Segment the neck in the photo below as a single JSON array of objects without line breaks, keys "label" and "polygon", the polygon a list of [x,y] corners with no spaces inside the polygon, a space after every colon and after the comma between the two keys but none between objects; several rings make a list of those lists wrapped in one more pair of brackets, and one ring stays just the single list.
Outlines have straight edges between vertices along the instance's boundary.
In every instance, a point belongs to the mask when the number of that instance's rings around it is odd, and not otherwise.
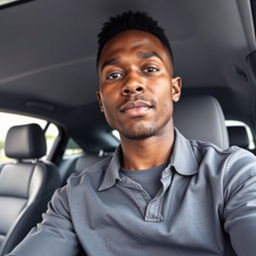
[{"label": "neck", "polygon": [[167,133],[156,136],[154,136],[141,140],[133,140],[121,137],[121,141],[122,153],[123,156],[122,161],[122,167],[126,169],[135,170],[146,169],[166,163],[169,161],[173,146],[174,138],[174,130],[170,129]]}]

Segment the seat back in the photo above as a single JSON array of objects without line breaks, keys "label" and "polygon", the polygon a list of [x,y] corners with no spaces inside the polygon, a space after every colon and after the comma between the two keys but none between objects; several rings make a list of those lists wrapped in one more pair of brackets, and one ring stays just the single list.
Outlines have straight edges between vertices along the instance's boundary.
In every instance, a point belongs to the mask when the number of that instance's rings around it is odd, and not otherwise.
[{"label": "seat back", "polygon": [[46,152],[46,143],[43,132],[40,126],[36,124],[25,125],[12,127],[7,133],[5,147],[5,152],[8,157],[16,159],[16,162],[3,164],[0,170],[0,209],[0,255],[4,255],[9,252],[23,239],[26,234],[36,223],[40,221],[42,212],[46,209],[47,203],[50,199],[54,191],[60,184],[60,179],[58,171],[55,165],[49,162],[44,162],[39,160]]},{"label": "seat back", "polygon": [[228,136],[227,129],[225,125],[225,120],[223,112],[219,103],[215,98],[211,96],[206,95],[204,96],[192,96],[182,97],[180,101],[174,105],[174,124],[185,137],[192,139],[210,142],[214,144],[223,149],[229,147],[229,141]]}]

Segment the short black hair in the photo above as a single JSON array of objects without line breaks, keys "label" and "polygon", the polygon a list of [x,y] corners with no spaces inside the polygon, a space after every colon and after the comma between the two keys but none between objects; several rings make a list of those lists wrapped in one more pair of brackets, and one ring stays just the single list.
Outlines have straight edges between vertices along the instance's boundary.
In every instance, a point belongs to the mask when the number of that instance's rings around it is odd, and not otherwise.
[{"label": "short black hair", "polygon": [[164,32],[164,29],[159,26],[156,20],[151,17],[145,12],[138,11],[134,12],[132,11],[128,11],[114,17],[111,17],[108,21],[104,23],[102,28],[98,36],[98,44],[97,63],[98,65],[99,58],[103,48],[106,43],[112,38],[118,34],[124,31],[131,29],[140,30],[151,34],[155,36],[161,41],[163,45],[169,52],[171,60],[173,64],[173,55],[172,50],[167,37]]}]

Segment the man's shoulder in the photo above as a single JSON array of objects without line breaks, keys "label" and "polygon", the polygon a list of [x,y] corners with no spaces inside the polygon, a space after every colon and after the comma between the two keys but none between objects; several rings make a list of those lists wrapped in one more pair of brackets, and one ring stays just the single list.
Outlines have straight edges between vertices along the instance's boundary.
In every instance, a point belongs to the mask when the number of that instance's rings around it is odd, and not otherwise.
[{"label": "man's shoulder", "polygon": [[237,146],[232,146],[225,149],[221,149],[213,144],[205,142],[199,141],[194,141],[190,141],[192,149],[197,160],[200,166],[202,164],[212,167],[209,169],[214,170],[215,168],[217,173],[222,169],[223,175],[228,175],[232,173],[232,175],[239,173],[245,172],[246,177],[248,173],[254,173],[254,176],[256,176],[256,156],[248,150],[241,148]]},{"label": "man's shoulder", "polygon": [[107,168],[112,158],[111,154],[110,156],[107,157],[101,160],[90,166],[85,168],[83,171],[78,171],[74,173],[68,178],[67,183],[70,186],[75,186],[82,183],[87,183],[89,179],[89,182],[95,181],[96,183],[96,180],[101,180],[104,175]]},{"label": "man's shoulder", "polygon": [[206,156],[210,156],[208,157],[213,158],[227,160],[234,160],[238,159],[240,160],[243,158],[247,158],[251,159],[255,161],[256,158],[254,154],[247,150],[237,146],[231,146],[224,149],[222,149],[212,143],[195,140],[190,140],[190,144],[192,149],[195,154],[196,155],[200,155],[201,157]]},{"label": "man's shoulder", "polygon": [[207,154],[211,153],[211,155],[217,157],[221,157],[225,159],[227,158],[231,158],[235,159],[236,157],[240,156],[239,158],[240,160],[241,156],[251,158],[255,160],[256,159],[255,155],[248,150],[242,148],[237,146],[231,146],[224,149],[219,148],[219,147],[212,143],[208,142],[201,141],[197,140],[190,140],[190,143],[191,147],[195,153],[202,154],[204,155]]}]

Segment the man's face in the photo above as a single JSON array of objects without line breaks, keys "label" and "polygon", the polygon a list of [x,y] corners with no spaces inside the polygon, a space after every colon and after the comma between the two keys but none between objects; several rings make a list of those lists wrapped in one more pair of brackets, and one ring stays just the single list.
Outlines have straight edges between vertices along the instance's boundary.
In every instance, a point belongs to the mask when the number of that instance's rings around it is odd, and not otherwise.
[{"label": "man's face", "polygon": [[172,78],[173,72],[172,64],[170,60],[169,52],[164,47],[159,39],[149,33],[137,30],[127,30],[119,34],[106,43],[100,56],[99,61],[98,70],[100,87],[97,96],[102,110],[110,126],[120,132],[121,138],[136,139],[144,139],[153,136],[159,135],[166,132],[170,133],[172,126],[173,101],[178,101],[180,95],[181,81],[179,77]]}]

